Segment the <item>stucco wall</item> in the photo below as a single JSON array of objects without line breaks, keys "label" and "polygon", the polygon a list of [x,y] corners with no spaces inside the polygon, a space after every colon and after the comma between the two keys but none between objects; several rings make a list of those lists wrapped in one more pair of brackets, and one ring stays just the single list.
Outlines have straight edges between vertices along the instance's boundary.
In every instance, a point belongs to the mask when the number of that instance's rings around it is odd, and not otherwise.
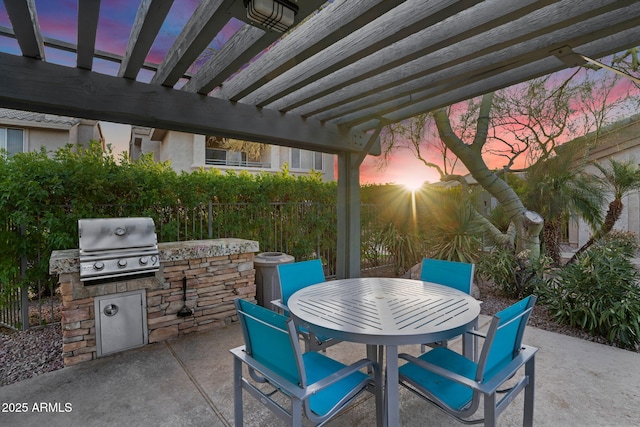
[{"label": "stucco wall", "polygon": [[183,171],[190,172],[193,161],[194,155],[194,134],[172,131],[167,131],[162,141],[160,148],[160,161],[170,161],[173,169],[179,173]]},{"label": "stucco wall", "polygon": [[69,143],[74,144],[80,144],[84,146],[88,146],[89,141],[98,141],[102,142],[102,138],[97,125],[97,121],[91,120],[82,120],[74,126],[69,130]]},{"label": "stucco wall", "polygon": [[46,129],[30,128],[25,130],[25,151],[38,151],[44,146],[48,151],[53,152],[69,143],[69,134],[67,129]]},{"label": "stucco wall", "polygon": [[[141,152],[146,153],[153,152],[155,161],[170,161],[173,169],[178,172],[184,171],[189,172],[196,170],[202,167],[206,169],[215,168],[225,171],[227,170],[244,171],[251,173],[268,172],[280,172],[285,163],[291,165],[290,148],[281,146],[271,145],[259,161],[270,164],[269,168],[227,166],[221,165],[211,166],[205,164],[206,150],[206,138],[202,135],[190,134],[181,132],[155,129],[151,133],[151,140],[142,140]],[[335,181],[335,155],[323,153],[323,181]],[[307,175],[309,170],[289,170],[293,176]],[[132,132],[132,139],[137,136],[135,126]]]}]

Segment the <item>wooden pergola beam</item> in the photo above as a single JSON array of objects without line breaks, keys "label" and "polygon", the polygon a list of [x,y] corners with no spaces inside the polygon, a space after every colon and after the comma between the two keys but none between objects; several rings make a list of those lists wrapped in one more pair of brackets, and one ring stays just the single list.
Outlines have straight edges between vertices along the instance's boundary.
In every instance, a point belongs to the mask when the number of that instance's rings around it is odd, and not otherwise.
[{"label": "wooden pergola beam", "polygon": [[43,38],[41,33],[36,11],[35,0],[5,0],[4,5],[12,25],[15,36],[22,52],[23,56],[38,59],[44,60],[45,56]]},{"label": "wooden pergola beam", "polygon": [[[244,97],[240,101],[264,107],[277,99],[303,87],[313,81],[318,79],[377,52],[381,49],[451,16],[479,2],[479,0],[472,0],[461,2],[450,0],[443,0],[435,2],[425,2],[421,0],[406,0],[388,13],[376,20],[352,32],[345,37],[337,41],[328,49],[322,51],[295,67],[279,75],[275,76],[258,89]],[[312,35],[300,30],[295,36],[299,38]],[[340,20],[344,18],[341,14],[333,18]],[[307,29],[312,27],[308,24]]]},{"label": "wooden pergola beam", "polygon": [[337,0],[326,6],[327,10],[309,18],[306,26],[313,29],[313,35],[309,31],[294,29],[290,35],[282,39],[267,52],[236,75],[231,81],[226,83],[215,96],[233,100],[239,100],[292,67],[292,65],[299,64],[343,38],[348,34],[369,23],[404,1],[402,0]]},{"label": "wooden pergola beam", "polygon": [[171,7],[174,0],[143,0],[139,5],[134,23],[132,27],[127,46],[118,71],[117,76],[131,79],[135,79],[143,65],[146,58]]},{"label": "wooden pergola beam", "polygon": [[86,71],[7,54],[0,53],[0,73],[3,77],[3,83],[0,87],[0,107],[123,123],[207,135],[214,135],[330,153],[349,152],[359,153],[363,150],[365,137],[333,125],[324,125],[319,122],[239,103]]},{"label": "wooden pergola beam", "polygon": [[100,0],[93,1],[82,1],[78,2],[78,29],[77,33],[78,37],[77,56],[77,67],[82,69],[91,70],[93,66],[93,61],[95,54],[95,45],[98,22],[99,18]]}]

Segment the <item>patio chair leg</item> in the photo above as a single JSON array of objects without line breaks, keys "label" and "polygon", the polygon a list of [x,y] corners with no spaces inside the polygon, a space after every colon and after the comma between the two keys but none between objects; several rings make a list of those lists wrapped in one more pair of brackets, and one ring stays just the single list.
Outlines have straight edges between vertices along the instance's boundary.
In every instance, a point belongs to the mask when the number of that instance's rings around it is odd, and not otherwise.
[{"label": "patio chair leg", "polygon": [[496,393],[490,394],[484,394],[484,427],[495,427],[497,422],[496,405]]},{"label": "patio chair leg", "polygon": [[233,373],[234,381],[234,425],[237,427],[243,427],[243,410],[242,387],[242,364],[240,360],[234,357],[234,375]]},{"label": "patio chair leg", "polygon": [[[479,355],[478,352],[478,336],[466,333],[462,335],[462,343],[463,355],[467,358],[477,363]],[[476,331],[478,330],[478,319],[476,319],[473,326],[473,330]]]},{"label": "patio chair leg", "polygon": [[385,417],[384,409],[383,392],[383,375],[381,366],[377,366],[374,370],[375,386],[375,390],[376,420],[376,427],[383,427],[385,423],[384,417]]},{"label": "patio chair leg", "polygon": [[523,425],[526,427],[532,427],[533,425],[534,402],[535,384],[535,355],[525,364],[525,374],[528,378],[528,383],[525,388],[524,393],[524,412]]},{"label": "patio chair leg", "polygon": [[302,401],[298,399],[292,398],[291,401],[291,425],[294,427],[302,427],[302,418],[303,408]]},{"label": "patio chair leg", "polygon": [[[377,362],[381,366],[383,366],[384,356],[384,346],[370,345],[366,345],[366,355],[367,359]],[[370,375],[372,371],[370,366],[367,371]]]}]

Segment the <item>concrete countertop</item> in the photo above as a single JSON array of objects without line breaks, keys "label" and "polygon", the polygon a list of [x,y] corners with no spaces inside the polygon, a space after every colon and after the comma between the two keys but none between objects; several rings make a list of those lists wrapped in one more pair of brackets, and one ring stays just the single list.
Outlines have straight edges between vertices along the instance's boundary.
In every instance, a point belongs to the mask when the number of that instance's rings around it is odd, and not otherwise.
[{"label": "concrete countertop", "polygon": [[[177,242],[158,243],[159,254],[161,262],[177,261],[177,260],[223,256],[244,253],[254,253],[259,252],[259,243],[256,241],[233,238],[227,238],[223,239],[213,239]],[[80,271],[79,253],[78,249],[53,251],[50,259],[49,268],[49,273],[53,275],[58,275],[64,273],[75,273]]]}]

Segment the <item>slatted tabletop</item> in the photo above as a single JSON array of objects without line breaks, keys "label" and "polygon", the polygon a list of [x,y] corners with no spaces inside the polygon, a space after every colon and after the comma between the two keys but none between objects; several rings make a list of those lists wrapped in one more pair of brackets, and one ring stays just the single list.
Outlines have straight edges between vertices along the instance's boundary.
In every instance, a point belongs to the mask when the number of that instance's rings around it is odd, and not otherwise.
[{"label": "slatted tabletop", "polygon": [[343,340],[377,345],[426,343],[437,341],[459,335],[469,328],[480,313],[480,304],[469,295],[448,287],[422,281],[398,278],[355,278],[331,281],[307,287],[293,294],[288,303],[289,310],[300,323],[319,333]]},{"label": "slatted tabletop", "polygon": [[384,361],[386,374],[384,387],[385,399],[384,416],[379,425],[396,427],[400,425],[398,383],[398,346],[408,344],[422,344],[453,338],[472,328],[480,312],[480,303],[469,295],[454,289],[432,283],[400,278],[354,278],[325,282],[299,290],[290,297],[287,304],[289,310],[298,323],[321,335],[329,336],[340,340],[367,344],[369,357],[377,358],[376,346],[384,346],[387,356]]}]

